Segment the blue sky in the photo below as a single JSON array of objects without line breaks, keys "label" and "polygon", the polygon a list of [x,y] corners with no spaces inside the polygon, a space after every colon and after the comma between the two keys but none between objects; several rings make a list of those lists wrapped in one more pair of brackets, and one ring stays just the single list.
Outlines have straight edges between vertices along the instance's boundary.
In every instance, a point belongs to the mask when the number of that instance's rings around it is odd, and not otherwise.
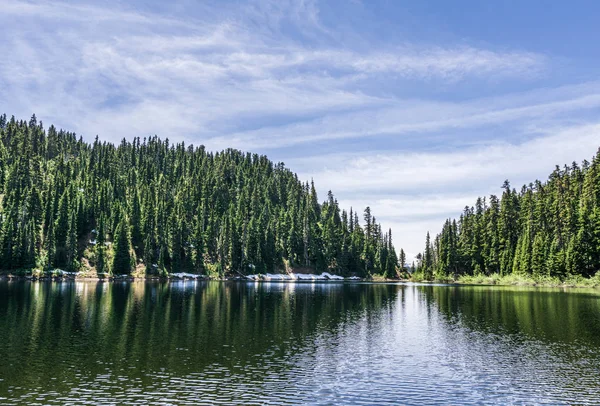
[{"label": "blue sky", "polygon": [[437,233],[445,218],[458,216],[465,205],[472,205],[477,196],[498,193],[506,177],[517,187],[536,179],[545,179],[555,166],[591,158],[600,144],[599,26],[600,3],[589,1],[554,2],[550,1],[316,1],[129,1],[67,2],[0,0],[0,111],[26,119],[34,112],[43,122],[74,131],[91,141],[95,137],[116,142],[125,137],[156,135],[217,150],[232,147],[268,155],[273,161],[282,161],[304,179],[314,178],[322,199],[331,188],[344,208],[370,206],[383,226],[393,228],[396,247],[404,247],[410,258],[423,248],[425,232]]}]

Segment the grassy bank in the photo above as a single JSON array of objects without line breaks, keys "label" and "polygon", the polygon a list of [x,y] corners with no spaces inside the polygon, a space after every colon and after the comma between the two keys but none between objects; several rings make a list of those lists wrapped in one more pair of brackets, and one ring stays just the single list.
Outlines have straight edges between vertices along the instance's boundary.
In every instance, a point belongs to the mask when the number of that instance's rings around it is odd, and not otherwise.
[{"label": "grassy bank", "polygon": [[[440,278],[433,281],[439,283],[452,283],[478,285],[518,286],[564,287],[596,288],[600,288],[600,271],[596,275],[590,278],[585,278],[581,276],[570,276],[562,280],[558,278],[545,276],[536,277],[529,275],[523,275],[515,274],[502,276],[498,274],[486,275],[477,275],[473,276],[465,275],[461,276],[457,279],[447,278]],[[413,275],[410,281],[417,282],[425,282],[421,275]]]}]

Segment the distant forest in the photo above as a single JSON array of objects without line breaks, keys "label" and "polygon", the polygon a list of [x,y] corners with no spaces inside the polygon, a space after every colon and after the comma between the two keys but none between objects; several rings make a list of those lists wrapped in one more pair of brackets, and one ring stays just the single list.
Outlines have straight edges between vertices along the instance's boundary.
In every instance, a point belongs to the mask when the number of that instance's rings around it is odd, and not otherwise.
[{"label": "distant forest", "polygon": [[478,198],[474,207],[466,207],[459,219],[448,219],[443,226],[442,232],[433,239],[427,234],[424,252],[418,256],[419,262],[417,272],[425,279],[455,278],[464,275],[515,274],[536,277],[550,277],[563,279],[572,276],[590,277],[600,270],[600,148],[591,163],[585,160],[580,166],[575,162],[570,166],[556,167],[546,182],[537,181],[525,186],[518,192],[505,180],[501,197]]},{"label": "distant forest", "polygon": [[237,274],[280,272],[299,268],[345,275],[367,276],[375,274],[396,278],[405,262],[404,251],[397,254],[392,243],[392,230],[384,232],[368,207],[362,212],[341,210],[331,191],[324,202],[319,202],[313,183],[303,182],[282,163],[275,164],[266,157],[230,149],[215,153],[209,152],[202,146],[176,144],[154,137],[121,142],[118,146],[97,139],[92,143],[87,143],[73,133],[49,127],[47,132],[34,115],[29,121],[18,121],[3,114],[0,118],[0,182],[1,187],[0,222],[0,271],[37,270],[95,271],[100,274],[148,274],[161,275],[178,272],[202,273],[217,276]]}]

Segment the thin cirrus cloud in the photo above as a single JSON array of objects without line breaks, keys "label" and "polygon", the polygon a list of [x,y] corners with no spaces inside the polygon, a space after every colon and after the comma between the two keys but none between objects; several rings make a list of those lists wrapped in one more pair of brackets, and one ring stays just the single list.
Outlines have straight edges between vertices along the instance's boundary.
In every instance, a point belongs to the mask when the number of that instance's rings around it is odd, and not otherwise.
[{"label": "thin cirrus cloud", "polygon": [[[189,138],[200,133],[205,136],[230,136],[232,122],[243,128],[245,119],[279,115],[288,117],[325,116],[329,113],[386,102],[389,97],[370,93],[355,86],[357,82],[368,82],[392,74],[407,78],[457,81],[469,76],[533,74],[544,68],[545,57],[525,52],[498,52],[461,45],[445,48],[433,46],[399,45],[364,53],[344,47],[328,46],[312,47],[276,32],[269,35],[251,30],[253,26],[241,16],[223,16],[221,21],[194,21],[81,4],[75,5],[51,2],[27,3],[10,1],[3,11],[5,30],[12,31],[6,45],[13,59],[0,65],[2,75],[7,78],[8,92],[18,113],[28,113],[35,107],[38,114],[73,126],[80,133],[98,132],[113,140],[132,135],[131,130],[167,133],[177,130],[177,137]],[[127,116],[142,116],[150,111],[149,103],[173,105],[145,126],[134,123],[126,126]],[[23,87],[33,87],[37,95],[22,94]],[[79,119],[61,119],[61,109]],[[252,17],[268,19],[268,15],[258,13],[254,7]],[[272,10],[274,5],[265,1],[265,10]],[[159,121],[165,124],[154,127]]]},{"label": "thin cirrus cloud", "polygon": [[[324,117],[319,117],[313,120],[238,132],[205,140],[207,144],[218,148],[223,147],[233,139],[239,148],[282,148],[319,142],[381,136],[406,137],[417,134],[422,140],[443,130],[469,129],[511,123],[520,123],[567,115],[575,116],[580,113],[592,112],[600,108],[600,85],[594,82],[583,85],[567,86],[547,91],[537,91],[500,98],[485,98],[462,102],[442,102],[427,100],[382,100],[373,108],[366,108],[361,111],[344,112],[337,114],[331,113]],[[519,132],[511,135],[518,136]],[[507,133],[506,138],[512,137]]]},{"label": "thin cirrus cloud", "polygon": [[[366,46],[349,41],[336,29],[338,21],[323,17],[319,0],[279,1],[270,0],[206,2],[190,5],[184,2],[135,4],[4,0],[0,17],[0,32],[6,57],[0,60],[0,110],[24,119],[34,112],[42,121],[75,131],[89,140],[97,134],[103,139],[113,141],[156,134],[177,141],[204,145],[214,150],[231,147],[267,154],[274,160],[283,160],[306,179],[313,177],[321,193],[333,188],[343,207],[371,205],[384,227],[393,226],[404,232],[395,234],[396,245],[415,255],[427,230],[435,232],[445,217],[471,203],[473,196],[490,193],[506,176],[529,181],[550,171],[554,164],[586,157],[597,133],[591,115],[600,108],[600,87],[599,83],[566,84],[550,81],[536,90],[536,83],[555,74],[555,60],[545,53],[466,41],[419,42],[412,39],[382,37]],[[561,143],[556,134],[568,135],[578,146]],[[378,27],[355,27],[354,38]],[[531,159],[535,146],[547,152],[541,159]]]},{"label": "thin cirrus cloud", "polygon": [[[354,191],[369,195],[375,192],[380,194],[407,193],[415,192],[420,193],[424,190],[452,191],[467,179],[469,184],[468,190],[485,193],[490,187],[497,191],[504,179],[512,179],[518,182],[518,188],[524,183],[532,182],[540,176],[540,167],[545,178],[558,165],[569,165],[574,161],[590,160],[600,145],[600,122],[575,127],[538,129],[545,133],[520,144],[516,144],[499,141],[492,141],[486,145],[475,145],[457,150],[444,151],[402,152],[382,152],[338,154],[291,160],[293,166],[301,168],[306,177],[314,177],[328,184],[335,184],[337,191],[345,194]],[[317,163],[328,162],[324,166]]]}]

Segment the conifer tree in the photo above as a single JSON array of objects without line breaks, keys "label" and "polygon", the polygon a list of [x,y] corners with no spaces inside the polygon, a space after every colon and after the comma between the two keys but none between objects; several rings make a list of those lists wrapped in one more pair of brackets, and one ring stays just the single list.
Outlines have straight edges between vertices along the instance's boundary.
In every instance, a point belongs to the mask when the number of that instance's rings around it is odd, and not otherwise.
[{"label": "conifer tree", "polygon": [[99,274],[104,274],[109,273],[107,265],[105,238],[106,232],[105,230],[103,217],[100,217],[98,224],[96,243],[96,272]]},{"label": "conifer tree", "polygon": [[55,245],[54,252],[55,254],[53,262],[54,267],[59,268],[63,268],[67,266],[68,257],[67,253],[68,251],[67,240],[69,236],[70,225],[70,221],[68,191],[65,191],[59,201],[58,211],[57,216],[58,216],[54,225],[54,241]]},{"label": "conifer tree", "polygon": [[423,273],[426,279],[431,279],[433,275],[433,260],[434,262],[433,253],[433,248],[431,244],[430,234],[431,233],[427,232],[426,239],[424,256],[423,257]]},{"label": "conifer tree", "polygon": [[400,249],[399,260],[399,264],[401,272],[404,273],[407,266],[406,260],[407,261],[406,255],[403,249]]},{"label": "conifer tree", "polygon": [[125,215],[121,213],[121,218],[115,231],[114,254],[113,261],[111,269],[113,274],[127,274],[131,273],[132,261],[130,250],[131,244],[129,234],[129,229]]}]

